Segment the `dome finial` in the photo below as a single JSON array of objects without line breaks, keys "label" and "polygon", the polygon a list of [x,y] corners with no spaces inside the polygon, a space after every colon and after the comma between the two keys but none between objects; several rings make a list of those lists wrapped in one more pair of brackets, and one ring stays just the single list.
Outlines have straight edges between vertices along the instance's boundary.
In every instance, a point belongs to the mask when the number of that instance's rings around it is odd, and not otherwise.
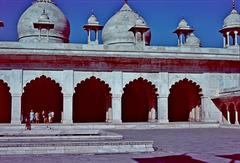
[{"label": "dome finial", "polygon": [[124,0],[124,3],[128,4],[128,0]]},{"label": "dome finial", "polygon": [[236,8],[236,0],[232,0],[233,10],[237,9]]}]

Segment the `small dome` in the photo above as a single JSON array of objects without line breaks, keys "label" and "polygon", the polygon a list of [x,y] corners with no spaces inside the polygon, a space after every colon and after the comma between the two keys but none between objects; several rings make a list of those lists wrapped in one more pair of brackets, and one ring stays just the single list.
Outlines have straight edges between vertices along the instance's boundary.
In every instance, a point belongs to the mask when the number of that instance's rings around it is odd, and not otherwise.
[{"label": "small dome", "polygon": [[[145,22],[143,18],[131,9],[127,3],[125,3],[122,7],[115,15],[111,17],[105,25],[102,33],[103,43],[106,45],[133,45],[135,44],[135,40],[134,35],[131,31],[128,30],[130,29],[138,23],[141,21],[142,22],[140,23]],[[146,44],[149,45],[150,43],[151,38],[151,34],[150,30],[145,33],[146,39]]]},{"label": "small dome", "polygon": [[179,28],[189,29],[190,27],[185,19],[183,19],[179,22],[178,27]]},{"label": "small dome", "polygon": [[50,20],[44,8],[42,15],[41,13],[41,15],[38,20],[38,22],[50,22]]},{"label": "small dome", "polygon": [[201,45],[200,40],[198,37],[196,37],[192,32],[191,34],[187,36],[186,41],[185,45],[184,43],[185,46],[194,47],[200,47],[200,43]]},{"label": "small dome", "polygon": [[237,11],[238,10],[233,9],[230,15],[229,15],[224,19],[224,23],[223,27],[225,28],[228,27],[226,28],[231,27],[240,27],[240,16]]},{"label": "small dome", "polygon": [[[39,42],[39,32],[38,30],[34,28],[33,23],[35,23],[39,21],[45,21],[50,20],[54,25],[54,29],[50,30],[49,33],[48,42],[58,43],[65,42],[69,42],[70,29],[70,25],[68,20],[59,8],[54,4],[53,4],[51,0],[38,0],[32,4],[22,15],[19,20],[18,25],[18,37],[20,42]],[[45,12],[47,13],[43,14],[43,10],[47,11]]]},{"label": "small dome", "polygon": [[99,23],[95,15],[93,13],[88,19],[88,24],[97,24],[98,26]]}]

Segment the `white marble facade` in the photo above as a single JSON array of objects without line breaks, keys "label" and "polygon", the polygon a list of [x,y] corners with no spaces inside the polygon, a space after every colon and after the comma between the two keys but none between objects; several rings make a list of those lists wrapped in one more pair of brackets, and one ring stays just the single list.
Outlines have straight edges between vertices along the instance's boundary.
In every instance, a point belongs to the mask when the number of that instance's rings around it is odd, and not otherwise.
[{"label": "white marble facade", "polygon": [[63,99],[63,113],[62,122],[65,124],[73,124],[72,116],[73,112],[72,106],[72,99],[74,92],[74,88],[82,81],[93,76],[102,80],[111,87],[112,101],[112,108],[108,118],[111,119],[111,123],[121,123],[121,99],[125,85],[132,81],[141,77],[151,82],[157,88],[158,100],[158,104],[157,121],[160,123],[168,123],[168,104],[169,88],[177,82],[186,78],[187,79],[193,81],[201,87],[203,96],[201,102],[199,117],[201,122],[221,122],[222,120],[221,112],[216,107],[213,103],[210,98],[217,95],[222,89],[227,88],[224,86],[233,87],[237,87],[240,74],[210,73],[193,74],[187,73],[169,73],[165,72],[155,73],[133,73],[117,71],[111,72],[89,72],[68,70],[60,71],[45,71],[12,69],[14,70],[0,70],[0,79],[8,84],[12,98],[12,113],[11,124],[20,124],[21,108],[21,96],[27,83],[36,78],[44,75],[59,83],[62,89]]}]

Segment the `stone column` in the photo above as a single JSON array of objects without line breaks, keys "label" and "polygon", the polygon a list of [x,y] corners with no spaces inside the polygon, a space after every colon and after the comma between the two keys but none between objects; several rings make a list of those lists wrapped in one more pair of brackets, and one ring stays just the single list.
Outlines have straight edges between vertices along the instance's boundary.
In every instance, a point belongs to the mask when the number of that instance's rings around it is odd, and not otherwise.
[{"label": "stone column", "polygon": [[72,124],[73,122],[73,99],[74,81],[74,74],[73,70],[64,70],[63,73],[63,115],[62,120],[63,124]]},{"label": "stone column", "polygon": [[169,88],[169,78],[168,73],[159,73],[159,82],[158,87],[157,85],[159,95],[157,99],[158,103],[157,101],[158,106],[157,113],[157,118],[159,123],[167,123],[169,122],[168,115],[168,104]]},{"label": "stone column", "polygon": [[231,124],[230,119],[230,113],[227,105],[227,120],[228,124]]},{"label": "stone column", "polygon": [[122,114],[121,105],[121,95],[115,95],[117,94],[113,95],[112,96],[112,123],[122,123],[122,119],[121,118]]},{"label": "stone column", "polygon": [[183,34],[180,34],[180,46],[184,45],[183,44]]},{"label": "stone column", "polygon": [[235,46],[238,46],[238,31],[234,31],[235,36],[234,40],[235,40],[234,44],[235,42]]},{"label": "stone column", "polygon": [[122,72],[118,71],[115,71],[111,73],[112,81],[112,123],[122,123],[122,101],[121,101],[123,85],[122,83],[123,77]]},{"label": "stone column", "polygon": [[142,35],[143,45],[144,47],[146,43],[145,37],[145,33],[143,31]]},{"label": "stone column", "polygon": [[162,96],[158,97],[158,122],[161,123],[167,123],[169,122],[168,117],[168,97],[160,97]]},{"label": "stone column", "polygon": [[229,36],[230,32],[225,33],[227,34],[227,43],[226,47],[229,47],[230,45],[230,37]]},{"label": "stone column", "polygon": [[226,45],[226,38],[227,37],[223,36],[223,46],[225,49]]},{"label": "stone column", "polygon": [[86,31],[88,32],[88,44],[92,43],[91,42],[91,34],[90,30]]},{"label": "stone column", "polygon": [[234,104],[235,109],[234,107],[235,111],[235,124],[238,125],[239,125],[238,116],[238,112],[235,105]]},{"label": "stone column", "polygon": [[23,87],[23,71],[21,70],[14,70],[16,69],[12,70],[11,79],[10,89],[12,97],[12,102],[11,119],[11,124],[21,124],[21,99]]}]

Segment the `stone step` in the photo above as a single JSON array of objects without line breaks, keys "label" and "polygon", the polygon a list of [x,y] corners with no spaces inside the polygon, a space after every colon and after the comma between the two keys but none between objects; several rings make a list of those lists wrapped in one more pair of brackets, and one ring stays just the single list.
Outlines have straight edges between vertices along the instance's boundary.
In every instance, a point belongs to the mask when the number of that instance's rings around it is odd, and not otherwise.
[{"label": "stone step", "polygon": [[57,141],[80,141],[97,140],[119,140],[123,139],[123,136],[119,135],[115,134],[117,135],[104,135],[82,136],[67,136],[69,135],[63,136],[24,136],[26,137],[21,136],[1,137],[0,138],[0,143],[5,142],[27,142],[31,141],[38,142],[48,141],[46,142]]},{"label": "stone step", "polygon": [[96,154],[117,153],[148,152],[152,152],[154,151],[153,146],[153,141],[90,141],[88,142],[43,142],[35,143],[37,142],[19,143],[11,143],[7,142],[3,143],[0,144],[0,155],[8,155],[29,154]]}]

